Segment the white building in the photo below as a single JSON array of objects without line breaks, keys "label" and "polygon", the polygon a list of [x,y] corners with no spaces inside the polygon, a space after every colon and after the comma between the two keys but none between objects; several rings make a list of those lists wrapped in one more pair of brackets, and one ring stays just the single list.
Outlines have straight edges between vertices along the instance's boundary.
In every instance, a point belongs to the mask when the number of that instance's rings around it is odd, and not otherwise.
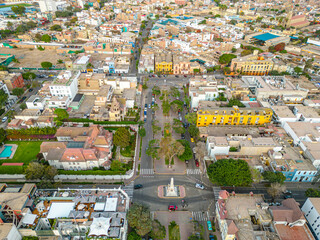
[{"label": "white building", "polygon": [[51,95],[53,96],[60,97],[68,97],[70,101],[72,101],[78,91],[78,79],[80,75],[80,71],[70,72],[72,71],[61,71],[60,73],[50,86],[49,85]]},{"label": "white building", "polygon": [[46,101],[45,100],[43,97],[35,95],[33,95],[26,101],[26,105],[28,109],[35,109],[44,110]]},{"label": "white building", "polygon": [[208,154],[211,158],[215,159],[215,155],[227,155],[229,152],[230,146],[228,142],[226,137],[213,137],[211,136],[207,138],[206,145],[207,150]]},{"label": "white building", "polygon": [[283,127],[284,129],[287,133],[293,140],[293,144],[296,145],[300,146],[304,152],[304,153],[312,162],[314,166],[318,169],[319,169],[320,165],[320,123],[300,122],[302,121],[298,122],[288,122],[284,123]]},{"label": "white building", "polygon": [[200,101],[213,101],[219,96],[219,92],[223,92],[223,90],[220,91],[217,89],[222,88],[226,88],[226,86],[219,86],[216,80],[216,79],[210,77],[209,75],[206,79],[201,76],[196,76],[190,79],[189,95],[191,98],[191,108],[198,108],[199,102]]},{"label": "white building", "polygon": [[70,100],[67,96],[61,97],[56,96],[52,96],[52,97],[48,99],[48,107],[51,108],[58,108],[65,109],[69,107],[67,106],[69,106],[71,102]]},{"label": "white building", "polygon": [[52,0],[43,0],[39,1],[39,4],[41,12],[56,12],[57,10],[56,2]]},{"label": "white building", "polygon": [[1,239],[14,240],[21,240],[22,238],[22,237],[17,228],[13,223],[1,223],[0,228],[0,237]]},{"label": "white building", "polygon": [[316,238],[319,239],[320,237],[320,198],[308,198],[304,204],[301,209],[303,212],[305,217],[309,224],[309,226],[312,230],[313,231]]}]

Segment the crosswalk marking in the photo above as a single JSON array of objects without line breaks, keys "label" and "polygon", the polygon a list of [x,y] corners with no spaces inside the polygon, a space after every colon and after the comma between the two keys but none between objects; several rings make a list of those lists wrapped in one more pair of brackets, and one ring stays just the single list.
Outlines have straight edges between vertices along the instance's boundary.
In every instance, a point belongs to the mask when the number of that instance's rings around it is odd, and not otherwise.
[{"label": "crosswalk marking", "polygon": [[194,175],[201,174],[201,173],[200,169],[187,169],[187,174],[190,175]]},{"label": "crosswalk marking", "polygon": [[208,221],[209,219],[209,214],[206,210],[206,212],[202,212],[200,211],[198,212],[192,212],[192,216],[193,220],[200,221]]},{"label": "crosswalk marking", "polygon": [[126,185],[122,188],[128,195],[132,200],[133,196],[134,182],[135,181],[131,181],[130,184]]},{"label": "crosswalk marking", "polygon": [[153,175],[154,173],[154,169],[140,169],[140,175]]}]

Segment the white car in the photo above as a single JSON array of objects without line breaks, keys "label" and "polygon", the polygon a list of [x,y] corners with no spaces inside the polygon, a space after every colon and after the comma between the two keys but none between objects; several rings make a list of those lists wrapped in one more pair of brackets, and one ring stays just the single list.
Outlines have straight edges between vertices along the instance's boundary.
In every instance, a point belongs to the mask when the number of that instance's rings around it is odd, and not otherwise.
[{"label": "white car", "polygon": [[166,82],[166,79],[164,79],[164,82]]},{"label": "white car", "polygon": [[196,188],[204,190],[205,188],[202,184],[196,183],[195,186]]},{"label": "white car", "polygon": [[2,123],[6,122],[8,118],[7,116],[6,116],[2,118]]}]

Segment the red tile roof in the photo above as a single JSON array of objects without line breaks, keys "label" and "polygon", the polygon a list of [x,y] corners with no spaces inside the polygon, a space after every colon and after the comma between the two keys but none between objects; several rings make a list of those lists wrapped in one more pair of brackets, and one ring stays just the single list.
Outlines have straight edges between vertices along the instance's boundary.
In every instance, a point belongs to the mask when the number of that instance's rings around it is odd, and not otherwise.
[{"label": "red tile roof", "polygon": [[[280,224],[276,224],[275,227],[281,240],[310,240],[314,239],[312,236],[311,232],[307,229],[306,228],[305,230],[306,226],[301,227],[299,226],[290,227],[286,225]],[[309,234],[307,233],[308,231],[309,233]]]}]

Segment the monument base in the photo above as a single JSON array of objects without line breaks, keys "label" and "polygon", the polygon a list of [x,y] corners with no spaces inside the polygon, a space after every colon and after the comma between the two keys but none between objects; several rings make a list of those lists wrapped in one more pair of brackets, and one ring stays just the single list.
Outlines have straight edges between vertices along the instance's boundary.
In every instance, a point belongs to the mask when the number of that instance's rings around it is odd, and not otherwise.
[{"label": "monument base", "polygon": [[165,185],[160,185],[162,186],[158,186],[158,197],[161,198],[183,198],[187,195],[185,193],[185,189],[184,187],[179,185],[177,187],[176,185],[177,191],[178,196],[166,196],[166,190],[167,186]]}]

